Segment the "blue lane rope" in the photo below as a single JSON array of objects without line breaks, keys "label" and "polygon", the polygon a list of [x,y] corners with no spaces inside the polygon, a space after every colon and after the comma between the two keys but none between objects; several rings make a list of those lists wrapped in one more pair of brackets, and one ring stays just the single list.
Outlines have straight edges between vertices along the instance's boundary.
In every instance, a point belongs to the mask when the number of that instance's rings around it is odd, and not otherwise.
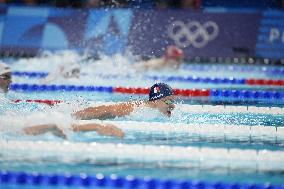
[{"label": "blue lane rope", "polygon": [[22,77],[37,78],[43,78],[47,76],[49,74],[46,72],[22,72],[16,71],[11,73],[13,74],[11,75]]},{"label": "blue lane rope", "polygon": [[[143,76],[143,79],[157,80],[166,81],[175,81],[184,82],[203,83],[223,84],[235,84],[242,85],[246,84],[246,80],[245,79],[227,78],[214,78],[204,77],[206,78],[198,77],[190,77],[172,76],[168,77],[162,76]],[[46,72],[22,72],[16,71],[12,73],[15,76],[23,77],[36,78],[44,78],[49,74]],[[127,78],[131,78],[131,76],[129,75],[125,76],[121,76],[113,74],[104,75],[100,74],[98,76],[105,79],[111,79],[124,77]]]},{"label": "blue lane rope", "polygon": [[77,175],[60,174],[54,173],[55,174],[32,173],[20,172],[0,171],[0,185],[18,185],[43,186],[56,187],[60,186],[69,187],[93,187],[102,188],[106,187],[119,188],[146,188],[153,189],[157,188],[162,189],[167,189],[171,188],[180,189],[241,189],[283,189],[284,185],[258,184],[246,184],[232,183],[230,184],[222,182],[211,183],[203,181],[195,181],[185,180],[187,181],[168,179],[169,180],[153,179],[144,179],[132,177],[120,177],[115,175],[109,176],[105,176],[101,174],[98,174],[95,176],[83,174]]},{"label": "blue lane rope", "polygon": [[211,89],[210,93],[210,97],[234,98],[247,99],[271,99],[284,100],[284,92],[270,91],[259,91],[241,90],[229,90],[215,89]]},{"label": "blue lane rope", "polygon": [[71,85],[46,85],[28,84],[11,84],[10,87],[11,90],[18,91],[25,91],[29,92],[44,91],[78,91],[97,92],[107,92],[111,93],[113,92],[113,88],[112,87],[100,86],[81,86]]},{"label": "blue lane rope", "polygon": [[[89,86],[61,85],[47,85],[27,84],[11,84],[10,87],[11,90],[18,91],[34,92],[41,91],[76,91],[97,92],[104,92],[113,93],[114,91],[115,87],[105,86]],[[214,89],[210,89],[210,97],[234,98],[247,99],[271,99],[284,100],[284,92],[272,91],[261,91],[239,90],[232,90]]]}]

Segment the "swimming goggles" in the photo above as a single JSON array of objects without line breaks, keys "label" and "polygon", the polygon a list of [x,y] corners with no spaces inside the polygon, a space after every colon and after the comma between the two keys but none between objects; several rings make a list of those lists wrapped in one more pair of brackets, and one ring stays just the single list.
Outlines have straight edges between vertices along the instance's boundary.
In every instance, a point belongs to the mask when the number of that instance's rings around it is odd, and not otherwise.
[{"label": "swimming goggles", "polygon": [[0,75],[0,78],[4,80],[11,80],[11,75],[9,74],[2,74],[4,75]]},{"label": "swimming goggles", "polygon": [[175,100],[165,100],[164,103],[168,105],[171,105],[175,103]]}]

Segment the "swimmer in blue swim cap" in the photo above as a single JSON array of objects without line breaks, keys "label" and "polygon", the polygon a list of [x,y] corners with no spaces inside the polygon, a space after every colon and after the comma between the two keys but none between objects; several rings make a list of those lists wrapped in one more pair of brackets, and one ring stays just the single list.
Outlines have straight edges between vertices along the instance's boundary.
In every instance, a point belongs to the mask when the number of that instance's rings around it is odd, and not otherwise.
[{"label": "swimmer in blue swim cap", "polygon": [[150,88],[149,95],[149,99],[145,101],[137,101],[121,103],[91,107],[85,109],[74,113],[73,115],[78,119],[109,119],[117,117],[126,116],[130,114],[137,108],[144,107],[148,107],[159,110],[159,111],[170,118],[172,111],[175,107],[175,97],[172,88],[168,85],[164,83],[156,83]]},{"label": "swimmer in blue swim cap", "polygon": [[[172,88],[168,85],[164,83],[156,83],[150,88],[148,100],[119,103],[110,105],[103,105],[94,107],[90,107],[80,111],[74,113],[73,116],[77,119],[109,119],[117,117],[125,116],[130,114],[137,108],[147,107],[159,110],[163,114],[169,117],[171,116],[172,111],[175,107],[175,97]],[[75,132],[96,131],[98,134],[123,138],[125,133],[122,130],[111,124],[97,123],[90,123],[88,124],[73,124],[70,129]],[[59,137],[66,138],[66,136],[62,129],[56,124],[43,124],[29,127],[23,129],[26,134],[33,135],[38,135],[50,132]]]},{"label": "swimmer in blue swim cap", "polygon": [[[150,88],[148,100],[119,103],[110,105],[103,105],[94,107],[90,107],[80,111],[74,113],[73,116],[77,119],[102,119],[109,119],[117,117],[126,116],[130,114],[137,108],[147,107],[159,110],[163,114],[169,117],[171,116],[171,114],[175,107],[175,97],[172,88],[168,85],[164,83],[156,83]],[[92,131],[96,131],[98,134],[123,138],[125,133],[114,125],[108,124],[89,123],[91,124],[80,124],[82,125],[74,124],[70,128],[75,132]],[[51,132],[55,135],[66,138],[66,136],[60,127],[54,124],[46,124],[42,125],[38,125],[26,128],[24,130],[26,134],[35,135],[44,134],[42,133]]]}]

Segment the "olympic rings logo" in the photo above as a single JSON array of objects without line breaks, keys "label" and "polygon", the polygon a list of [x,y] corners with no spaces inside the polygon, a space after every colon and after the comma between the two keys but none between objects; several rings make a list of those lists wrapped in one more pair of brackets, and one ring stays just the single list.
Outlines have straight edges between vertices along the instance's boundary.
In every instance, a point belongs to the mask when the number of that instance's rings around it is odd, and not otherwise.
[{"label": "olympic rings logo", "polygon": [[191,45],[196,48],[201,48],[207,45],[209,41],[211,41],[216,38],[219,32],[219,28],[217,24],[215,22],[211,21],[206,22],[202,26],[198,21],[194,21],[188,22],[186,25],[184,22],[180,21],[173,21],[168,28],[168,33],[169,37],[175,41],[175,44],[181,48],[185,48]]}]

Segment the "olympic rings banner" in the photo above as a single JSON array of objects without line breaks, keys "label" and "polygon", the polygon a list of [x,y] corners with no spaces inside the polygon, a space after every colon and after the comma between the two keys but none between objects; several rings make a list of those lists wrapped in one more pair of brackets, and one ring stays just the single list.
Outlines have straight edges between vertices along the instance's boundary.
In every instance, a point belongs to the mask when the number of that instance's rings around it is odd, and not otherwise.
[{"label": "olympic rings banner", "polygon": [[254,51],[257,35],[257,31],[261,15],[254,13],[246,14],[236,13],[232,14],[228,13],[208,13],[180,10],[178,11],[172,10],[166,11],[139,11],[135,12],[135,21],[133,24],[133,28],[130,32],[129,39],[129,44],[133,47],[132,49],[134,53],[142,52],[148,55],[152,53],[155,55],[162,55],[165,46],[169,44],[175,44],[184,50],[187,57],[235,57],[254,56]]},{"label": "olympic rings banner", "polygon": [[[258,36],[261,26],[261,20],[263,16],[261,12],[239,13],[212,13],[199,11],[175,10],[168,10],[110,9],[63,9],[43,7],[0,6],[0,51],[2,52],[35,54],[43,50],[50,50],[54,51],[58,50],[71,49],[79,51],[88,51],[95,55],[99,53],[110,55],[117,53],[123,53],[127,50],[136,55],[162,57],[166,45],[176,45],[184,50],[186,58],[197,57],[253,57],[260,56],[265,58],[267,51],[259,51],[259,47],[262,45]],[[270,35],[276,39],[273,42],[281,38],[282,32],[274,33]],[[284,54],[279,53],[281,55],[276,58],[283,58]],[[275,27],[271,28],[276,31]]]}]

